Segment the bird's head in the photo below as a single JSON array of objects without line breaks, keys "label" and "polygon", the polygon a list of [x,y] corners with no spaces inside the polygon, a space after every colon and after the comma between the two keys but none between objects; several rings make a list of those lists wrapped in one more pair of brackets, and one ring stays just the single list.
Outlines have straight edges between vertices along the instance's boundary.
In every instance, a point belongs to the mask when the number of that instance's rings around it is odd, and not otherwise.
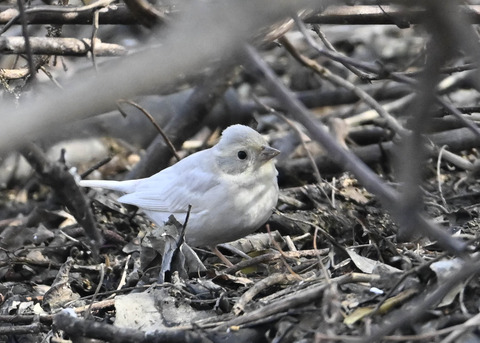
[{"label": "bird's head", "polygon": [[221,139],[213,148],[217,163],[220,169],[226,173],[233,175],[248,172],[254,172],[270,161],[281,152],[269,146],[267,142],[259,133],[247,126],[237,124],[229,127],[223,131]]}]

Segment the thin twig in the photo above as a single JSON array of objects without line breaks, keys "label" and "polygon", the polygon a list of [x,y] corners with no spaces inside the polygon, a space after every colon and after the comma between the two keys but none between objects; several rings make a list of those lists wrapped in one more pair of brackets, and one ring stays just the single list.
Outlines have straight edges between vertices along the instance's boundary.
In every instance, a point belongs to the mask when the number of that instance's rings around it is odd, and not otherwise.
[{"label": "thin twig", "polygon": [[[330,284],[331,284],[331,279],[325,266],[320,257],[320,253],[318,253],[317,256],[318,263],[321,269],[327,283]],[[313,249],[316,251],[318,251],[317,242],[317,236],[319,228],[318,226],[315,226],[313,238]]]},{"label": "thin twig", "polygon": [[447,204],[445,199],[443,195],[442,187],[441,172],[441,164],[442,156],[447,146],[445,145],[441,147],[441,148],[438,155],[436,168],[437,176],[437,182],[439,194],[440,197],[444,207],[447,208]]},{"label": "thin twig", "polygon": [[[152,123],[163,138],[165,142],[170,149],[172,153],[178,161],[181,159],[176,150],[173,144],[168,137],[149,112],[138,104],[132,101],[123,99],[119,99],[117,103],[126,103],[131,105],[135,107],[141,111]],[[121,109],[119,106],[119,110],[121,111]]]},{"label": "thin twig", "polygon": [[97,9],[93,12],[92,29],[91,44],[90,48],[91,52],[91,57],[95,72],[96,70],[97,72],[96,55],[95,57],[96,43],[96,38],[99,26],[99,9]]},{"label": "thin twig", "polygon": [[193,206],[189,204],[184,222],[182,225],[182,230],[180,234],[179,240],[177,242],[177,249],[185,240],[185,234],[190,216],[192,207]]},{"label": "thin twig", "polygon": [[[270,240],[273,245],[281,255],[280,259],[282,263],[292,276],[296,278],[298,280],[302,280],[302,277],[297,274],[291,267],[287,262],[285,258],[287,257],[285,253],[280,245],[272,236],[269,224],[266,224],[266,227]],[[233,266],[228,266],[230,267],[234,266],[232,265]]]},{"label": "thin twig", "polygon": [[34,81],[36,78],[36,73],[30,41],[28,30],[28,25],[25,11],[26,12],[23,0],[17,0],[18,7],[19,9],[22,28],[22,34],[24,38],[28,64],[30,73],[31,80]]},{"label": "thin twig", "polygon": [[95,164],[88,169],[80,175],[81,179],[84,179],[94,171],[98,169],[112,160],[112,156],[108,156]]},{"label": "thin twig", "polygon": [[103,285],[103,282],[105,274],[105,265],[106,264],[102,263],[100,265],[100,277],[99,281],[92,298],[90,303],[84,315],[85,319],[88,319],[91,315],[91,313],[92,307],[95,302],[96,297],[97,297],[99,292]]},{"label": "thin twig", "polygon": [[[327,39],[323,32],[320,29],[320,25],[314,23],[313,28],[314,32],[318,35],[326,47],[333,52],[338,53],[334,47]],[[354,66],[346,63],[342,63],[346,68],[356,75],[362,80],[370,80],[370,77]],[[295,15],[294,19],[297,26],[303,34],[309,43],[311,38],[308,33],[303,22]]]}]

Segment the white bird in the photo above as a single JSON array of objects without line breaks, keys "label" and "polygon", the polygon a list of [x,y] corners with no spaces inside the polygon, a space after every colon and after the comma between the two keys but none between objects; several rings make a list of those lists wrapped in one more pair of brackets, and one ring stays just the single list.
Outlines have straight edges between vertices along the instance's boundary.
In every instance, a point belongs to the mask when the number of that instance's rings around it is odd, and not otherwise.
[{"label": "white bird", "polygon": [[185,233],[185,241],[192,246],[207,246],[215,250],[217,244],[228,242],[244,237],[257,229],[269,219],[278,199],[279,190],[277,180],[277,172],[272,159],[281,152],[269,146],[265,139],[256,131],[244,125],[234,125],[225,129],[219,142],[213,147],[191,155],[171,166],[148,178],[124,181],[86,180],[80,181],[80,186],[104,188],[126,193],[117,200],[122,203],[134,205],[145,212],[158,225],[162,226],[172,213],[181,224],[185,219],[190,204],[192,206]]}]

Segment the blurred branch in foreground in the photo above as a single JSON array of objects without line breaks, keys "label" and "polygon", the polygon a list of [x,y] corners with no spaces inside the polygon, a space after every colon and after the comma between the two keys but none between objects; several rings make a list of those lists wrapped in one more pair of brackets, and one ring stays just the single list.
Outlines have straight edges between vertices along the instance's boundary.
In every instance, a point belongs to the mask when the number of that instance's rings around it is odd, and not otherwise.
[{"label": "blurred branch in foreground", "polygon": [[[388,5],[384,6],[370,5],[366,5],[344,6],[340,5],[330,7],[325,10],[310,14],[305,20],[306,23],[317,24],[372,25],[378,24],[383,25],[402,25],[405,27],[411,24],[417,24],[421,22],[421,18],[425,15],[425,9],[420,7],[413,9],[408,9],[401,7]],[[80,11],[76,10],[75,7],[68,7],[61,9],[55,6],[37,6],[27,10],[29,24],[65,24],[88,25],[92,23],[91,9]],[[115,4],[107,7],[99,15],[99,23],[104,24],[135,25],[140,23],[124,4]],[[476,24],[480,23],[480,5],[466,5],[461,7],[463,13],[467,15],[472,24]],[[18,16],[18,10],[14,8],[5,6],[0,6],[0,24],[6,24],[10,21]],[[171,10],[165,6],[156,9],[166,16],[182,16],[180,12]],[[67,15],[70,13],[75,13],[75,15]]]}]

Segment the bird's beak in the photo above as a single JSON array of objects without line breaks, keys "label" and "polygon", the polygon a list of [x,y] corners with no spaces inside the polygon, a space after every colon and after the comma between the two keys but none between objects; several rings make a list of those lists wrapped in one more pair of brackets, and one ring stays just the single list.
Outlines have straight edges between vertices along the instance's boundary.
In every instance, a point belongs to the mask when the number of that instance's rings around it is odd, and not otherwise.
[{"label": "bird's beak", "polygon": [[280,151],[269,146],[265,146],[267,145],[263,146],[262,145],[262,149],[260,153],[260,160],[266,162],[270,160],[279,154],[280,154]]}]

